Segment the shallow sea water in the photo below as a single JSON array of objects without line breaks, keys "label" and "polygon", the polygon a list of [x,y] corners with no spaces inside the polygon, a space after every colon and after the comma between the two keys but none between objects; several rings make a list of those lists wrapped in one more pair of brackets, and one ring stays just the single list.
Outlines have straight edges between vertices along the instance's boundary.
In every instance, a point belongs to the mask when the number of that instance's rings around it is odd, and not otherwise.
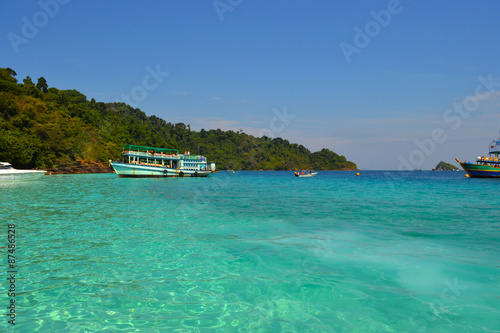
[{"label": "shallow sea water", "polygon": [[[466,179],[463,172],[402,172],[362,171],[358,178],[354,172],[321,172],[315,178],[297,178],[290,172],[220,172],[207,178],[123,179],[113,174],[44,176],[39,181],[0,183],[0,208],[2,219],[1,244],[7,244],[7,224],[16,224],[16,326],[9,325],[5,316],[1,318],[0,331],[31,332],[500,332],[500,179]],[[0,285],[0,306],[5,310],[9,303],[6,279]],[[7,271],[7,250],[3,249],[3,272]]]}]

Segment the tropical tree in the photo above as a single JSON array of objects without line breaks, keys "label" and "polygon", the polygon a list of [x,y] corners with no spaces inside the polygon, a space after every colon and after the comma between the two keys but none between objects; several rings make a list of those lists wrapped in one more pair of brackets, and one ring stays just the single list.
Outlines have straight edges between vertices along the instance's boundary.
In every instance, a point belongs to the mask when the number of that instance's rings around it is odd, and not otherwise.
[{"label": "tropical tree", "polygon": [[46,79],[44,77],[40,77],[38,80],[36,87],[41,91],[44,93],[47,93],[48,91],[48,85]]}]

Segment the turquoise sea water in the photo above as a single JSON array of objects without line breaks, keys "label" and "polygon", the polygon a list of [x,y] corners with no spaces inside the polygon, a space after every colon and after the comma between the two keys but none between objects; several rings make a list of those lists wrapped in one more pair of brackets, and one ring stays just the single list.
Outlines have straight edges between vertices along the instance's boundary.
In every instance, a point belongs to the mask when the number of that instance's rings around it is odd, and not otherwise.
[{"label": "turquoise sea water", "polygon": [[[362,171],[358,178],[354,172],[320,172],[316,178],[297,178],[290,172],[220,172],[207,178],[121,179],[114,174],[45,176],[39,181],[0,184],[0,207],[2,219],[1,246],[7,246],[7,224],[16,224],[16,326],[9,325],[5,316],[1,317],[0,331],[31,332],[500,332],[500,181],[493,179],[466,179],[463,172],[398,172]],[[6,312],[8,280],[0,284],[0,305]],[[8,270],[6,249],[2,249],[4,272]]]}]

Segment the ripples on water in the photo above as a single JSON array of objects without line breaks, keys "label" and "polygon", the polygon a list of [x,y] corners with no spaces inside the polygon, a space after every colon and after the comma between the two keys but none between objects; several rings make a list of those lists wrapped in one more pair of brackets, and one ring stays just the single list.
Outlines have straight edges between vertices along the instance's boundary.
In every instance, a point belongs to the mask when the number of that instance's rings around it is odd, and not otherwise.
[{"label": "ripples on water", "polygon": [[[417,331],[448,332],[499,331],[500,323],[498,180],[465,179],[462,172],[362,172],[358,178],[352,172],[321,172],[316,178],[296,179],[291,172],[221,172],[204,179],[122,179],[113,174],[47,176],[35,182],[0,183],[3,224],[15,223],[17,235],[16,332],[89,332],[93,331],[156,332],[174,331],[185,332],[387,332]],[[6,308],[6,284],[0,288]],[[11,329],[4,319],[0,329]]]}]

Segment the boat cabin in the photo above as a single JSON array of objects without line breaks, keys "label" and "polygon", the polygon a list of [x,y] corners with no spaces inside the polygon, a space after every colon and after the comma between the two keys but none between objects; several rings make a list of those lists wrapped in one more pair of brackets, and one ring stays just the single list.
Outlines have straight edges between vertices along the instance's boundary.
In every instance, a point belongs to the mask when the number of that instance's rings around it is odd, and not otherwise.
[{"label": "boat cabin", "polygon": [[202,156],[192,156],[188,153],[183,155],[179,154],[179,150],[132,145],[127,145],[123,147],[122,158],[122,162],[124,163],[159,167],[173,169],[180,169],[188,171],[193,171],[212,170],[211,165],[207,165],[206,157]]}]

